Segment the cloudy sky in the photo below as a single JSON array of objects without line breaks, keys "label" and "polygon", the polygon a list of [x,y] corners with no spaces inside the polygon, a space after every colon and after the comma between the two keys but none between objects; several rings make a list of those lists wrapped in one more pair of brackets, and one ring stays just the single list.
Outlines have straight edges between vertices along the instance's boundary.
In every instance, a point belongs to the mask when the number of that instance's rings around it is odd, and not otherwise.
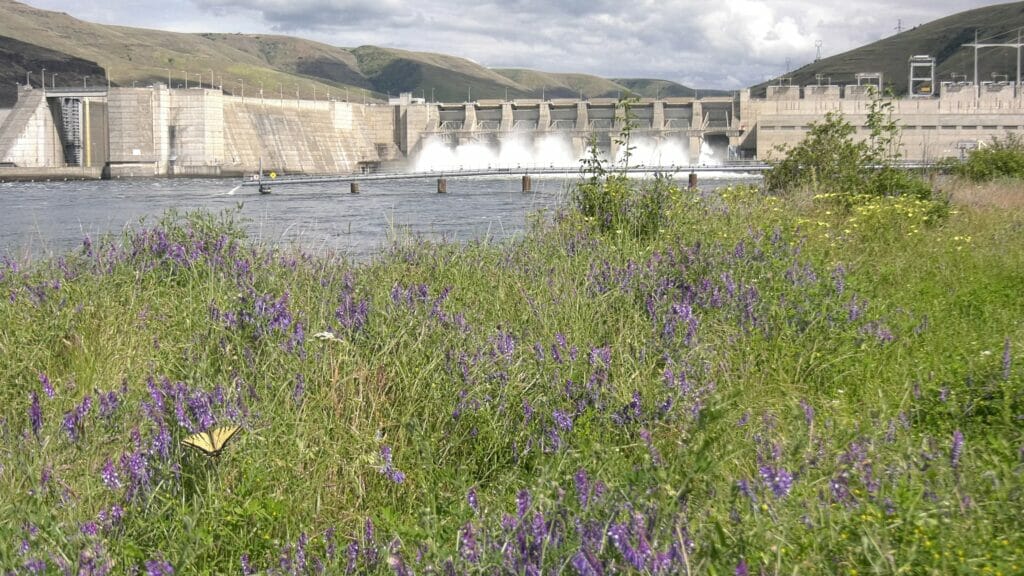
[{"label": "cloudy sky", "polygon": [[503,0],[472,0],[465,2],[438,0],[22,0],[35,7],[66,12],[78,18],[95,22],[187,32],[283,33],[345,47],[368,44],[421,51],[439,52],[468,58],[490,67],[522,67],[554,72],[582,72],[608,77],[646,77],[667,79],[702,88],[732,89],[756,83],[778,74],[814,59],[818,40],[824,57],[894,34],[898,25],[907,28],[964,10],[996,3],[982,0],[714,0]]}]

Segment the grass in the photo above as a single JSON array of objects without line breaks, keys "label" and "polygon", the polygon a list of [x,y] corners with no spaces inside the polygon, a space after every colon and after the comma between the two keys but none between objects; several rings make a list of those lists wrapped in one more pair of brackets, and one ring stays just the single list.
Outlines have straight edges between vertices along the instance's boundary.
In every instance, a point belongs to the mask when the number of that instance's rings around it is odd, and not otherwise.
[{"label": "grass", "polygon": [[[572,210],[538,219],[528,236],[512,244],[398,245],[366,265],[267,249],[245,240],[229,215],[171,215],[119,237],[85,242],[81,250],[27,266],[4,260],[0,278],[0,569],[21,572],[168,573],[502,573],[881,574],[1019,573],[1024,565],[1022,387],[1024,252],[1021,211],[888,198],[836,203],[826,196],[768,197],[750,188],[705,193],[675,190],[661,196],[656,235],[646,211],[633,229],[628,215],[603,228]],[[179,444],[191,432],[230,422],[244,428],[219,458],[210,459]]]}]

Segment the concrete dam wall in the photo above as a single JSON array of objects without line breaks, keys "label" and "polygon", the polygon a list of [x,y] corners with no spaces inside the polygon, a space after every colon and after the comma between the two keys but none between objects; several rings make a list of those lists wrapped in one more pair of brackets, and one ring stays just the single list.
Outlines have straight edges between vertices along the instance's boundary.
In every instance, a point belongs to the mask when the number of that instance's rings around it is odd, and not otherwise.
[{"label": "concrete dam wall", "polygon": [[363,105],[345,102],[326,102],[225,97],[223,111],[224,155],[223,172],[252,173],[259,168],[261,157],[264,170],[281,173],[330,174],[357,172],[373,168],[382,161],[397,160],[401,156],[394,142],[394,116],[391,107]]},{"label": "concrete dam wall", "polygon": [[[442,155],[460,148],[487,148],[498,161],[518,154],[551,163],[553,156],[546,143],[557,140],[572,150],[570,164],[590,141],[615,158],[617,133],[622,129],[621,106],[614,100],[487,100],[459,103],[430,103],[406,97],[384,104],[235,97],[211,88],[172,89],[160,84],[144,88],[71,87],[43,89],[20,88],[17,106],[0,116],[0,163],[7,171],[38,169],[41,178],[68,168],[100,168],[106,177],[140,177],[165,175],[230,176],[254,174],[259,168],[281,174],[342,174],[376,171],[381,165],[415,158],[421,150]],[[766,98],[751,98],[749,91],[719,97],[644,99],[631,105],[634,144],[651,148],[653,154],[703,163],[710,149],[709,162],[755,157],[764,159],[776,145],[794,145],[828,112],[840,112],[856,126],[859,139],[868,136],[864,123],[871,103],[865,86],[770,86]],[[893,117],[903,129],[901,151],[905,159],[929,161],[960,154],[1010,133],[1024,133],[1024,86],[1008,84],[969,85],[943,83],[939,95],[893,100]]]}]

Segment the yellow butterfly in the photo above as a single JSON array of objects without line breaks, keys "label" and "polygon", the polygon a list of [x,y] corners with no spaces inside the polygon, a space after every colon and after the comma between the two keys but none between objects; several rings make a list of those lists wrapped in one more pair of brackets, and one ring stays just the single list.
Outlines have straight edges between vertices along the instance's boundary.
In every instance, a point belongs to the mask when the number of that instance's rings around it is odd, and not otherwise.
[{"label": "yellow butterfly", "polygon": [[224,426],[191,435],[182,440],[182,444],[196,449],[211,457],[218,456],[228,442],[241,428],[238,424],[229,426]]}]

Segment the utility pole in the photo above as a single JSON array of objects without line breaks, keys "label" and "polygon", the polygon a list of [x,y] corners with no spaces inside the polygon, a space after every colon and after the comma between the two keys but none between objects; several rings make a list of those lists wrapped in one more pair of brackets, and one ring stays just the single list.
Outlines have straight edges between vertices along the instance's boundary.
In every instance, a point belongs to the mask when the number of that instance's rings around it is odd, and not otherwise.
[{"label": "utility pole", "polygon": [[980,86],[978,82],[978,69],[979,49],[991,47],[1004,47],[1015,48],[1017,51],[1017,61],[1016,65],[1017,69],[1017,83],[1016,95],[1020,95],[1021,81],[1021,49],[1023,45],[1021,34],[1021,29],[1017,29],[1017,42],[1007,42],[983,43],[978,41],[978,33],[976,29],[975,34],[975,42],[963,45],[974,48],[974,80],[976,97],[980,97]]},{"label": "utility pole", "polygon": [[42,67],[41,76],[41,87],[45,93],[45,73],[46,69]]}]

